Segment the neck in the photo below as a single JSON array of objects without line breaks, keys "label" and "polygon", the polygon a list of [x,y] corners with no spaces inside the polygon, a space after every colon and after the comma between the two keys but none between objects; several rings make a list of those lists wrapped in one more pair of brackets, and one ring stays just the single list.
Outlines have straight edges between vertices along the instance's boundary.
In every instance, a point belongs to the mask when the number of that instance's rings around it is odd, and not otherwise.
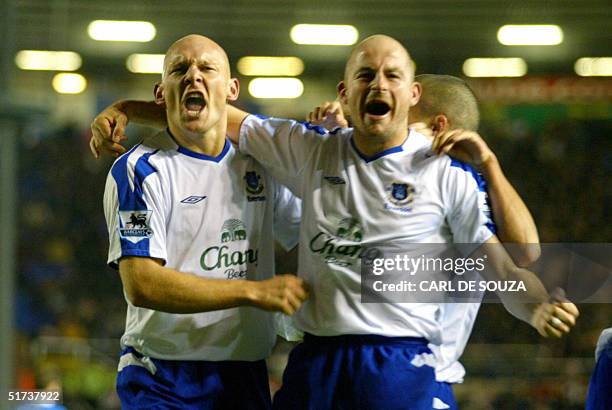
[{"label": "neck", "polygon": [[407,128],[405,131],[396,133],[393,136],[389,137],[365,135],[355,130],[353,138],[356,146],[360,152],[369,157],[375,155],[388,149],[402,145],[406,139],[408,132]]},{"label": "neck", "polygon": [[177,143],[191,151],[213,157],[218,156],[224,148],[226,139],[225,132],[219,132],[223,130],[212,129],[205,133],[197,133],[187,132],[171,125],[169,125],[169,131]]}]

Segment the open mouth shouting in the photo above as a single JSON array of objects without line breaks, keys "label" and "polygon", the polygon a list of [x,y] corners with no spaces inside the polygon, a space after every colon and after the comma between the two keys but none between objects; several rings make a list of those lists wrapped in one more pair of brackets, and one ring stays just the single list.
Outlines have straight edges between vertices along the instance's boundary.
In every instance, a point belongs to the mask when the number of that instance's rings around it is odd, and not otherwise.
[{"label": "open mouth shouting", "polygon": [[206,101],[202,92],[196,91],[192,91],[187,93],[186,93],[183,99],[183,106],[186,112],[189,117],[198,117],[201,112],[203,111],[206,106]]},{"label": "open mouth shouting", "polygon": [[365,108],[366,117],[367,117],[373,120],[382,120],[391,112],[391,108],[389,104],[383,100],[378,99],[374,99],[366,103]]}]

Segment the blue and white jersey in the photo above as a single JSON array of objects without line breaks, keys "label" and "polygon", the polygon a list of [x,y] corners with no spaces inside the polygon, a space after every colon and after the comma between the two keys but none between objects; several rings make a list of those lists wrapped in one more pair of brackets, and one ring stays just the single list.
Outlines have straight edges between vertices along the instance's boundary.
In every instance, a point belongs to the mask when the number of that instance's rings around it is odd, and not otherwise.
[{"label": "blue and white jersey", "polygon": [[491,221],[478,205],[484,198],[472,173],[448,157],[439,157],[430,154],[431,142],[421,134],[411,131],[402,145],[387,150],[369,158],[355,148],[352,129],[341,129],[328,133],[322,128],[287,120],[248,116],[241,126],[240,149],[256,158],[273,176],[302,198],[303,213],[300,231],[299,274],[311,287],[310,297],[294,316],[297,327],[306,332],[321,336],[348,334],[375,334],[387,336],[425,337],[432,343],[441,344],[440,303],[361,303],[361,253],[369,245],[389,244],[401,250],[404,243],[483,243],[493,235],[488,225]]},{"label": "blue and white jersey", "polygon": [[[430,344],[429,346],[436,356],[436,380],[440,382],[455,383],[462,383],[465,375],[465,369],[459,360],[466,346],[472,331],[480,306],[479,302],[474,301],[470,303],[442,303],[440,318],[442,329],[442,343],[438,345]],[[488,198],[486,182],[482,176],[469,166],[451,158],[451,166],[459,167],[472,174],[478,186],[478,191],[479,198],[478,205],[483,214],[488,218],[486,225],[492,233],[496,233],[496,228],[493,222]],[[476,291],[471,294],[472,300],[484,297],[484,291]]]},{"label": "blue and white jersey", "polygon": [[[121,257],[138,256],[158,259],[167,267],[206,278],[262,280],[274,276],[274,236],[288,248],[296,246],[300,215],[299,200],[273,181],[254,158],[237,152],[228,139],[222,152],[216,157],[196,153],[176,144],[168,132],[162,132],[144,141],[116,160],[107,178],[104,205],[110,240],[108,263],[116,266]],[[170,360],[259,360],[268,356],[275,341],[273,314],[253,307],[243,307],[193,314],[176,314],[135,307],[126,299],[128,306],[125,332],[121,339],[122,346],[131,346],[141,353],[154,358]]]},{"label": "blue and white jersey", "polygon": [[[428,347],[432,350],[436,358],[436,379],[438,382],[457,383],[462,383],[465,375],[465,369],[459,360],[467,344],[477,316],[480,307],[480,303],[473,302],[471,303],[445,303],[441,305],[441,312],[440,319],[442,330],[442,342],[438,344],[429,343]],[[472,298],[477,297],[472,294]],[[484,295],[483,291],[480,296]]]}]

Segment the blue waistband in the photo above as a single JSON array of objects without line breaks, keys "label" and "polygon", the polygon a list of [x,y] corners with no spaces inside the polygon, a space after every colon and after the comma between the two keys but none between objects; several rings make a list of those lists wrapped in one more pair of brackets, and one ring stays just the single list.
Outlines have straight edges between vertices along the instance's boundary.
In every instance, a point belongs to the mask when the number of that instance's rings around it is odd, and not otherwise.
[{"label": "blue waistband", "polygon": [[304,334],[304,343],[331,344],[345,344],[380,345],[428,345],[428,340],[421,337],[393,337],[371,334],[362,334],[364,335],[355,334],[331,336],[319,336],[307,333]]},{"label": "blue waistband", "polygon": [[132,353],[135,357],[140,358],[144,357],[145,356],[136,350],[131,346],[127,346],[121,350],[120,356],[122,356],[128,353]]}]

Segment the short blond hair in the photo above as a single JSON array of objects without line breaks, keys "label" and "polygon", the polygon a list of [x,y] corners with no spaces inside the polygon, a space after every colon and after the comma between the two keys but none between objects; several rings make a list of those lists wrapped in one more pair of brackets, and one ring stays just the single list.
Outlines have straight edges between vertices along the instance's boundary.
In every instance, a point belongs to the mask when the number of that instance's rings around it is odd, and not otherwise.
[{"label": "short blond hair", "polygon": [[449,120],[451,129],[463,129],[473,131],[477,131],[480,121],[480,117],[477,99],[473,91],[465,81],[457,77],[448,75],[426,74],[415,76],[415,81],[421,83],[423,91],[417,107],[424,116],[431,118],[439,114],[444,114]]}]

